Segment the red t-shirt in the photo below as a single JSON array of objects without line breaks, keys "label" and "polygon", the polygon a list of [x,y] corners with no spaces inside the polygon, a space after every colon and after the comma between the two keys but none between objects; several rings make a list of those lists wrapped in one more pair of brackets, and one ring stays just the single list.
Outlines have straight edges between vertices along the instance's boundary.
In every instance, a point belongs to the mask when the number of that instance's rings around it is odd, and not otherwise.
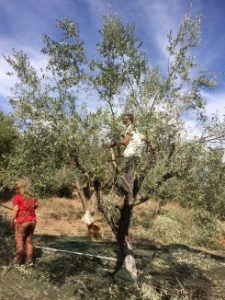
[{"label": "red t-shirt", "polygon": [[36,221],[35,208],[35,204],[36,200],[32,198],[25,199],[23,195],[19,194],[16,194],[13,198],[13,206],[18,205],[18,209],[19,208],[16,220],[16,223],[22,223],[32,221]]}]

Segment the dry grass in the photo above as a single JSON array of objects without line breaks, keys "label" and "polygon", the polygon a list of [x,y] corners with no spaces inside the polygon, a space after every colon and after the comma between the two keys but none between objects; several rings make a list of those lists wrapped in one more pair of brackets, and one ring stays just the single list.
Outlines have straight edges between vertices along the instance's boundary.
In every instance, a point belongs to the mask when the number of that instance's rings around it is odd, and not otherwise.
[{"label": "dry grass", "polygon": [[[202,299],[221,299],[218,295],[224,295],[223,281],[224,277],[224,263],[220,264],[214,259],[200,252],[186,250],[178,247],[167,251],[167,247],[161,246],[159,250],[154,251],[152,258],[143,256],[143,261],[138,260],[139,275],[140,281],[131,286],[116,285],[106,273],[100,273],[99,263],[94,260],[84,260],[79,257],[63,257],[62,253],[56,254],[46,254],[38,258],[39,264],[30,274],[20,274],[20,286],[15,290],[21,298],[25,290],[32,299],[45,299],[46,295],[50,299],[73,299],[78,295],[78,299],[86,299],[85,294],[92,299],[94,294],[97,299],[150,299],[154,300],[167,299],[175,300]],[[204,238],[204,234],[194,221],[194,211],[180,207],[177,203],[171,202],[167,203],[159,209],[158,201],[150,201],[135,208],[133,218],[134,220],[130,230],[133,242],[137,242],[141,240],[164,244],[185,244],[189,246],[195,245],[199,237]],[[88,235],[88,229],[81,219],[83,212],[80,201],[76,199],[56,198],[40,200],[40,206],[37,211],[37,217],[38,221],[35,233],[42,235],[48,234],[56,236],[60,235],[84,237]],[[1,290],[7,295],[18,276],[18,272],[12,269],[2,276]],[[113,239],[112,232],[102,219],[101,215],[97,213],[98,223],[101,227],[104,239]],[[219,240],[222,244],[225,235],[225,222],[219,222]],[[10,255],[8,249],[14,249],[14,241],[10,248],[3,244],[4,254]],[[141,249],[141,242],[137,247],[137,255],[142,250],[146,254],[147,248]],[[0,214],[6,213],[9,218],[10,211],[0,207]],[[31,279],[31,289],[27,289],[27,278]],[[103,250],[106,256],[110,255],[108,248]],[[215,297],[211,298],[211,289],[214,289]],[[53,291],[59,292],[58,297],[53,296]],[[48,293],[43,296],[44,288]],[[57,240],[65,240],[63,236]],[[6,205],[12,207],[9,201]],[[13,299],[7,296],[3,299]],[[78,294],[81,289],[83,294]],[[90,248],[94,245],[90,243]],[[147,254],[150,255],[152,251]]]},{"label": "dry grass", "polygon": [[202,247],[214,249],[222,249],[221,246],[224,242],[225,232],[225,223],[218,222],[218,228],[216,232],[212,233],[207,229],[203,228],[196,223],[194,211],[190,209],[181,207],[178,203],[171,201],[159,207],[159,203],[153,200],[138,206],[140,207],[135,208],[133,220],[133,225],[131,229],[131,236],[133,241],[138,240],[150,240],[155,243],[168,244],[182,244],[197,247]]},{"label": "dry grass", "polygon": [[[192,217],[192,213],[190,210],[180,207],[177,203],[173,202],[166,203],[165,205],[160,205],[158,201],[150,200],[150,201],[140,205],[135,208],[134,215],[133,225],[134,231],[138,234],[142,233],[141,232],[145,235],[146,239],[150,234],[154,233],[153,236],[154,237],[158,230],[162,231],[162,236],[165,237],[165,230],[168,231],[168,230],[173,231],[173,225],[178,225],[178,227],[182,227],[182,225],[191,224],[193,223]],[[180,228],[176,228],[174,235],[177,236],[177,232]]]},{"label": "dry grass", "polygon": [[[207,247],[207,245],[212,248],[216,245],[221,249],[225,242],[225,222],[218,222],[219,226],[218,233],[213,241],[211,236],[207,236],[208,232],[201,229],[195,222],[192,210],[182,207],[178,204],[171,201],[160,207],[158,201],[152,200],[135,207],[130,232],[132,241],[148,240],[155,243],[170,244],[183,244],[191,246],[202,246]],[[60,235],[77,236],[88,236],[88,228],[82,221],[83,210],[79,199],[53,198],[40,200],[40,205],[37,211],[37,225],[35,233],[38,234]],[[114,240],[115,238],[109,227],[104,221],[101,215],[97,213],[97,225],[101,227],[101,234],[103,239]],[[1,208],[9,217],[10,211]],[[6,205],[12,207],[9,201]]]},{"label": "dry grass", "polygon": [[72,236],[77,235],[83,235],[87,234],[87,229],[86,225],[81,222],[80,218],[82,214],[82,208],[78,200],[74,199],[59,198],[53,197],[55,198],[45,199],[41,200],[39,207],[37,210],[37,221],[36,234],[66,235]]}]

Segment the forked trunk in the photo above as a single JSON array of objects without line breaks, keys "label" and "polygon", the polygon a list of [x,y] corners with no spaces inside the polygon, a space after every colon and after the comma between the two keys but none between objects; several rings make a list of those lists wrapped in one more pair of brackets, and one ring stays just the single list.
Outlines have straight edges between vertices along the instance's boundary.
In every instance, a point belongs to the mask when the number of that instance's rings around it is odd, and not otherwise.
[{"label": "forked trunk", "polygon": [[89,236],[94,238],[97,239],[101,239],[102,237],[100,231],[100,226],[96,224],[96,219],[95,221],[94,215],[96,211],[97,207],[97,198],[95,190],[89,197],[86,196],[84,190],[80,185],[78,181],[76,183],[76,189],[77,191],[83,207],[84,213],[84,214],[81,219],[87,225]]}]

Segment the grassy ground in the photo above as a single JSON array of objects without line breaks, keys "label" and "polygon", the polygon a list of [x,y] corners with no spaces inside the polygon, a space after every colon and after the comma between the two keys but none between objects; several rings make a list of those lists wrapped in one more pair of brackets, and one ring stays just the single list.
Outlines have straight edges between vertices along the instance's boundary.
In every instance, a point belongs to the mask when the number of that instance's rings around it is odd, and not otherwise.
[{"label": "grassy ground", "polygon": [[[1,218],[0,263],[1,268],[0,281],[0,300],[29,299],[57,299],[61,300],[78,299],[132,299],[150,299],[154,300],[171,299],[202,299],[225,299],[225,285],[224,224],[219,222],[217,230],[211,230],[209,234],[204,226],[199,226],[194,219],[194,212],[180,207],[176,204],[169,203],[161,208],[158,215],[158,203],[153,201],[136,208],[134,214],[131,232],[136,257],[138,272],[138,283],[132,283],[122,278],[123,273],[115,280],[111,276],[115,262],[107,260],[57,252],[50,252],[36,248],[36,264],[34,269],[27,267],[19,269],[12,265],[13,247],[13,242],[11,238],[11,233],[6,220]],[[36,231],[35,241],[36,245],[100,255],[115,258],[117,251],[117,247],[106,224],[100,221],[103,237],[103,241],[93,241],[87,235],[87,230],[85,226],[79,219],[82,213],[79,203],[75,200],[62,199],[54,198],[42,203],[38,213],[39,222]]]}]

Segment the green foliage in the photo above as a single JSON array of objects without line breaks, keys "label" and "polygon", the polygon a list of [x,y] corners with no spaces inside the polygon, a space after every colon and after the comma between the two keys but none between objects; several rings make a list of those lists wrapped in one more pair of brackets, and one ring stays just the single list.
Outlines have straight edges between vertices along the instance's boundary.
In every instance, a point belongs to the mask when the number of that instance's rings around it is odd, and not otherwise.
[{"label": "green foliage", "polygon": [[12,262],[12,258],[14,254],[13,251],[14,248],[13,243],[12,234],[12,230],[8,221],[4,216],[0,215],[0,266],[8,264]]},{"label": "green foliage", "polygon": [[92,72],[90,75],[90,80],[97,91],[101,100],[105,101],[108,104],[114,121],[117,110],[116,109],[116,105],[126,106],[123,99],[124,97],[124,89],[127,89],[135,93],[134,84],[137,86],[140,82],[142,76],[148,68],[146,56],[140,48],[141,44],[135,36],[135,26],[132,24],[124,25],[116,15],[112,14],[104,17],[103,27],[100,31],[101,40],[97,45],[97,49],[100,59],[92,59],[90,63],[90,69]]},{"label": "green foliage", "polygon": [[9,116],[6,115],[2,112],[0,112],[0,190],[4,190],[4,188],[8,188],[11,187],[12,182],[11,177],[7,171],[6,171],[8,167],[11,160],[13,159],[14,155],[15,148],[17,145],[19,141],[19,135],[18,131],[14,125],[13,119]]},{"label": "green foliage", "polygon": [[2,112],[0,112],[0,156],[1,162],[3,158],[4,160],[4,156],[7,155],[13,151],[13,149],[17,135],[17,132],[12,119],[11,117],[7,116]]},{"label": "green foliage", "polygon": [[[213,87],[215,83],[195,62],[192,56],[192,52],[199,42],[200,22],[199,16],[186,15],[176,34],[170,32],[168,36],[168,68],[166,72],[150,66],[146,56],[141,48],[141,44],[135,34],[135,26],[131,24],[123,24],[118,16],[112,14],[104,17],[96,52],[92,59],[88,59],[85,54],[85,46],[80,36],[78,25],[66,18],[56,22],[61,34],[57,41],[44,34],[42,53],[46,56],[47,66],[38,72],[32,67],[26,54],[20,51],[14,51],[11,57],[5,57],[19,78],[11,99],[15,121],[21,132],[15,154],[10,160],[9,173],[13,176],[30,178],[37,193],[42,194],[55,191],[63,186],[73,186],[76,179],[92,187],[96,179],[100,180],[105,195],[115,193],[115,183],[120,175],[113,169],[111,152],[105,148],[104,144],[113,142],[121,137],[124,129],[120,123],[121,112],[134,112],[136,126],[146,137],[148,144],[137,171],[138,177],[144,179],[139,192],[165,199],[176,199],[186,205],[202,207],[215,214],[219,214],[223,207],[224,185],[223,167],[221,163],[221,154],[208,146],[212,140],[224,140],[224,122],[216,118],[211,121],[204,115],[204,101],[200,92],[202,87]],[[202,132],[202,136],[191,141],[183,138],[185,113],[190,111],[198,117]],[[97,95],[102,104],[102,108],[90,113],[84,106],[80,107],[77,103],[78,95],[84,94],[88,104],[88,93],[86,87],[91,88]],[[114,152],[119,169],[123,170],[122,147],[117,147]]]},{"label": "green foliage", "polygon": [[186,172],[184,177],[180,179],[178,183],[175,179],[171,180],[163,191],[164,195],[167,191],[166,198],[174,199],[176,198],[182,205],[187,206],[192,206],[199,210],[205,211],[205,210],[209,212],[213,215],[219,216],[220,218],[224,219],[224,187],[224,166],[221,161],[222,156],[223,152],[221,149],[206,149],[203,147],[198,148],[198,153],[193,152],[193,157],[194,163]]}]

